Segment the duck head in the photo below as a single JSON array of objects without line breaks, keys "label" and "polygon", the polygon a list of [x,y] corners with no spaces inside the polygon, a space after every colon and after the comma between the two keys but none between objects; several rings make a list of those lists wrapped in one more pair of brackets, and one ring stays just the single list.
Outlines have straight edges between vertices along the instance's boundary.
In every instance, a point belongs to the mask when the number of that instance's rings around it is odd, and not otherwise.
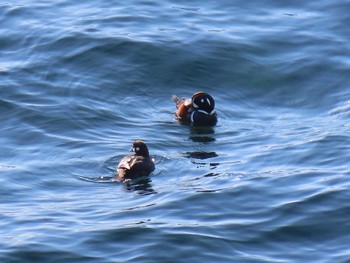
[{"label": "duck head", "polygon": [[135,155],[138,156],[149,157],[149,153],[148,149],[146,145],[143,141],[139,140],[135,140],[137,141],[134,141],[133,146],[131,149],[131,151],[135,152]]},{"label": "duck head", "polygon": [[204,92],[196,92],[192,97],[192,105],[194,109],[199,111],[203,111],[208,114],[212,114],[215,109],[215,102],[212,96]]},{"label": "duck head", "polygon": [[190,117],[191,123],[196,126],[214,126],[217,122],[217,116],[215,110],[215,102],[212,96],[204,92],[198,92],[193,95],[191,99],[192,101],[192,111]]}]

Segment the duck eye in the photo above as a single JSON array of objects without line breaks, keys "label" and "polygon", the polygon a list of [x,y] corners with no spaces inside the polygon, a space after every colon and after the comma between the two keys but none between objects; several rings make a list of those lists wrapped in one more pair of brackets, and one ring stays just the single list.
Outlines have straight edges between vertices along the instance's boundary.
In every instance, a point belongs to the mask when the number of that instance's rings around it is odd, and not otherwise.
[{"label": "duck eye", "polygon": [[202,103],[204,103],[204,99],[202,97],[201,102]]},{"label": "duck eye", "polygon": [[140,147],[136,147],[135,150],[137,152],[141,151],[140,150]]}]

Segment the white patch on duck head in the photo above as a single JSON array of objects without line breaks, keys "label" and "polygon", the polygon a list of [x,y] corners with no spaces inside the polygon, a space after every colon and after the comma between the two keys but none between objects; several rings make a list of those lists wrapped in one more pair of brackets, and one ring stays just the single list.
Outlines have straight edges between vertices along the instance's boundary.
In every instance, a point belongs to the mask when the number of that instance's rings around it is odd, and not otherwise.
[{"label": "white patch on duck head", "polygon": [[192,99],[186,99],[184,102],[185,107],[186,106],[190,106],[192,102]]},{"label": "white patch on duck head", "polygon": [[209,98],[206,98],[208,105],[211,106],[211,104]]}]

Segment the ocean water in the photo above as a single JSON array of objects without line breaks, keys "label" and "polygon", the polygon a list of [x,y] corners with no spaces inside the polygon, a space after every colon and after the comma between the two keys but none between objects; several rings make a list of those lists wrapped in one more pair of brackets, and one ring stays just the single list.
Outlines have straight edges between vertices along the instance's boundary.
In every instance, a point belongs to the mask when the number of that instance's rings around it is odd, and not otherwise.
[{"label": "ocean water", "polygon": [[[0,153],[0,262],[289,262],[350,262],[350,134],[350,88],[349,1],[244,1],[240,0],[204,1],[113,1],[22,0],[14,2],[0,2],[0,140],[2,149]],[[201,89],[215,97],[219,121],[213,129],[199,129],[179,124],[174,117],[175,108],[170,95],[188,97]],[[134,139],[144,139],[156,164],[156,169],[148,179],[126,183],[111,183],[111,178],[120,159],[128,153]]]}]

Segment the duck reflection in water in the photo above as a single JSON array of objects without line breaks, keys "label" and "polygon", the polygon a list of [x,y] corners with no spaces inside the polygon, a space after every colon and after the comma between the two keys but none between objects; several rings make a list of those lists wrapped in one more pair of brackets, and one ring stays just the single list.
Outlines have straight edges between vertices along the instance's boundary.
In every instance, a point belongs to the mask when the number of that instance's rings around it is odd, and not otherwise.
[{"label": "duck reflection in water", "polygon": [[202,160],[216,157],[220,156],[215,152],[207,152],[201,151],[198,151],[194,152],[187,152],[183,155],[188,158],[200,159]]},{"label": "duck reflection in water", "polygon": [[[220,156],[215,152],[196,151],[192,152],[188,152],[184,153],[184,157],[191,159],[195,159],[204,160],[217,157]],[[198,167],[208,166],[212,169],[214,169],[221,163],[217,162],[209,162],[192,160],[190,161]]]},{"label": "duck reflection in water", "polygon": [[215,131],[213,127],[200,127],[192,126],[190,129],[190,134],[189,139],[193,141],[194,142],[200,142],[207,143],[212,142],[216,140],[214,136],[215,135]]},{"label": "duck reflection in water", "polygon": [[152,187],[151,182],[153,181],[148,177],[143,177],[137,179],[128,181],[124,181],[124,189],[129,192],[136,192],[141,195],[155,194],[156,192]]},{"label": "duck reflection in water", "polygon": [[[215,141],[215,132],[214,127],[204,126],[191,126],[190,131],[189,139],[197,143],[201,143],[204,145],[210,144],[210,143]],[[195,151],[191,152],[185,152],[184,156],[191,159],[197,159],[203,160],[217,157],[219,156],[216,152],[212,151]],[[205,166],[209,165],[213,170],[218,164],[219,163],[205,162],[200,162],[193,160],[192,161],[192,163],[197,165],[198,166]]]}]

